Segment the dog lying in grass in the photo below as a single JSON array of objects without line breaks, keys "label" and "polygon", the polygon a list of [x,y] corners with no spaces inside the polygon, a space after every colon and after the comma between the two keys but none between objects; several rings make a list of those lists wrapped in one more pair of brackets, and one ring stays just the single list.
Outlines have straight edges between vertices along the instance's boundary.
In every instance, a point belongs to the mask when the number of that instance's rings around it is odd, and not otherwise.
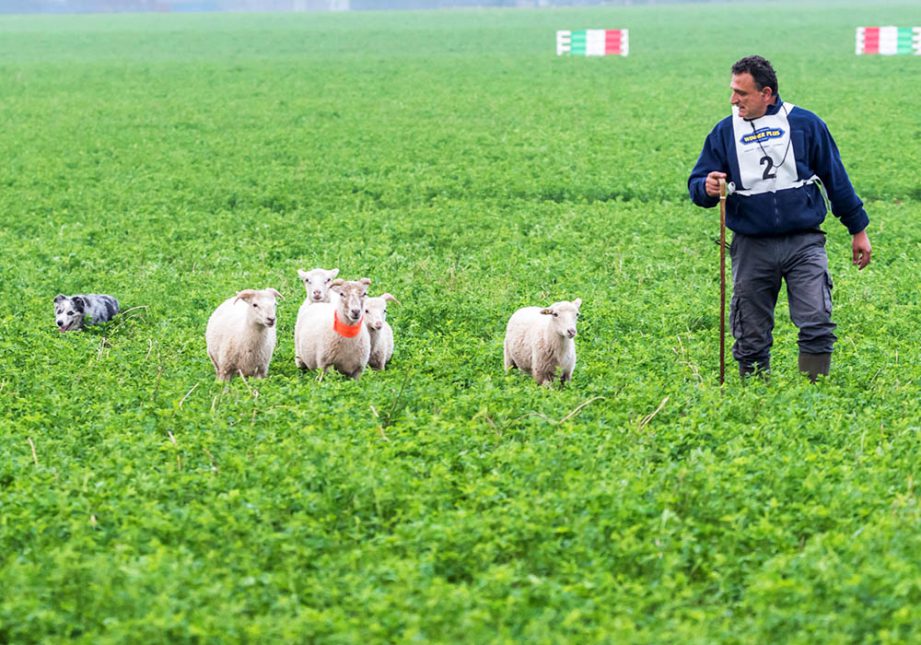
[{"label": "dog lying in grass", "polygon": [[71,296],[59,294],[54,300],[56,323],[60,332],[80,330],[86,325],[93,325],[111,320],[119,312],[119,303],[115,298],[109,295],[95,294],[82,294]]}]

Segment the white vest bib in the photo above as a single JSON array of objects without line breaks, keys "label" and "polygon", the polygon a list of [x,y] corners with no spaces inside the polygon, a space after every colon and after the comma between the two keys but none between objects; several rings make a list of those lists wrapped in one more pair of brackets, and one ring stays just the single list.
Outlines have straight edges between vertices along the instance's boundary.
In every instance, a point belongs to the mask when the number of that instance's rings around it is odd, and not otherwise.
[{"label": "white vest bib", "polygon": [[740,183],[735,192],[742,195],[753,195],[800,187],[808,183],[812,183],[812,179],[804,181],[797,179],[795,152],[792,145],[788,114],[796,107],[792,104],[784,103],[776,114],[763,116],[752,121],[748,121],[738,116],[737,109],[733,107],[733,134],[740,173]]}]

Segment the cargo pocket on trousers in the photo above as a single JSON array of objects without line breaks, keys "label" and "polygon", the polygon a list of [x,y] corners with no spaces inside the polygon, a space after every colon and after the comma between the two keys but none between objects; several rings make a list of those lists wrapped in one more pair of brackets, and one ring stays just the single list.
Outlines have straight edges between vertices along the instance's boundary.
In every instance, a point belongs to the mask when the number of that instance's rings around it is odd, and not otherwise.
[{"label": "cargo pocket on trousers", "polygon": [[832,295],[833,283],[829,273],[826,269],[825,274],[823,293],[824,306],[826,315],[830,318],[832,311]]},{"label": "cargo pocket on trousers", "polygon": [[730,306],[730,328],[732,335],[736,340],[742,337],[742,317],[740,303],[740,299],[738,295],[734,293],[732,296]]}]

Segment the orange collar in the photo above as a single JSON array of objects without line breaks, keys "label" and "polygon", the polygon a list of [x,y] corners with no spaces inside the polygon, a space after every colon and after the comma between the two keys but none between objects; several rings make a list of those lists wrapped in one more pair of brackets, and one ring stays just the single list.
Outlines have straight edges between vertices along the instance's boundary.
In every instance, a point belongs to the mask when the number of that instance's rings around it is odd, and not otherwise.
[{"label": "orange collar", "polygon": [[363,321],[363,317],[354,325],[348,325],[343,323],[338,316],[338,312],[334,311],[334,323],[333,328],[336,333],[343,337],[352,338],[359,334],[361,330]]}]

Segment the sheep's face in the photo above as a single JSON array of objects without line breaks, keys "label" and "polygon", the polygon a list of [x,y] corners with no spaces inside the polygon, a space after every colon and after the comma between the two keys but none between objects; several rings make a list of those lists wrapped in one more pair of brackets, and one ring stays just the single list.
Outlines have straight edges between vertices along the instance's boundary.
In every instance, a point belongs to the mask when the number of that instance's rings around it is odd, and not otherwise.
[{"label": "sheep's face", "polygon": [[72,298],[61,295],[57,295],[54,301],[56,323],[59,331],[63,332],[80,329],[82,327],[85,314],[85,302],[81,297],[77,296]]},{"label": "sheep's face", "polygon": [[338,267],[330,270],[317,268],[309,271],[298,270],[298,275],[304,284],[308,299],[311,303],[324,302],[329,302],[329,290],[332,282],[339,272]]},{"label": "sheep's face", "polygon": [[371,282],[367,277],[360,280],[347,282],[339,279],[333,281],[331,290],[338,295],[337,307],[342,321],[350,325],[355,325],[360,321],[364,312],[367,289]]},{"label": "sheep's face", "polygon": [[262,327],[271,328],[275,326],[277,319],[277,308],[276,299],[280,297],[280,293],[274,289],[269,288],[260,291],[252,290],[248,290],[242,291],[237,294],[237,300],[246,304],[250,321],[254,324]]},{"label": "sheep's face", "polygon": [[389,292],[377,297],[366,298],[364,307],[365,313],[365,324],[371,332],[376,332],[383,328],[387,315],[387,301],[399,302]]},{"label": "sheep's face", "polygon": [[582,299],[578,298],[572,302],[564,301],[555,303],[549,307],[542,310],[541,313],[551,318],[551,327],[555,333],[562,337],[571,339],[575,337],[577,333],[577,320],[579,316],[579,310]]}]

